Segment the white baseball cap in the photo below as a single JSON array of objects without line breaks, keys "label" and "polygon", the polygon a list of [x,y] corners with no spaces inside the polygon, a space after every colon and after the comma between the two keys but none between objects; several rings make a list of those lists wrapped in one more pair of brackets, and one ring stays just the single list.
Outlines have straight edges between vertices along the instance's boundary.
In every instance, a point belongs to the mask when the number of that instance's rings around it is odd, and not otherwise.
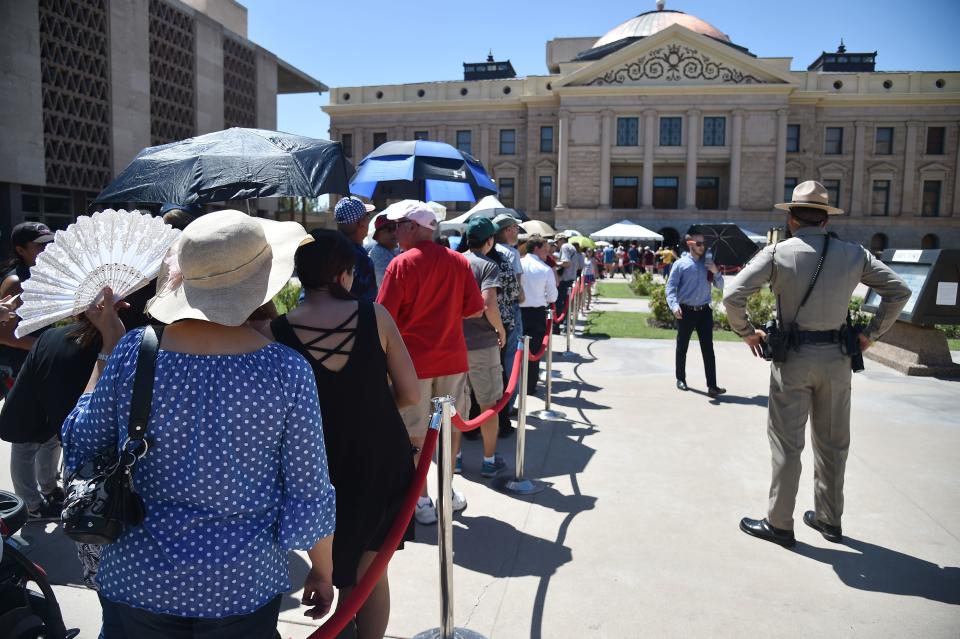
[{"label": "white baseball cap", "polygon": [[436,216],[434,212],[426,203],[416,200],[404,200],[391,205],[384,210],[383,214],[390,220],[396,221],[401,220],[410,220],[424,227],[432,230],[436,230],[438,225]]}]

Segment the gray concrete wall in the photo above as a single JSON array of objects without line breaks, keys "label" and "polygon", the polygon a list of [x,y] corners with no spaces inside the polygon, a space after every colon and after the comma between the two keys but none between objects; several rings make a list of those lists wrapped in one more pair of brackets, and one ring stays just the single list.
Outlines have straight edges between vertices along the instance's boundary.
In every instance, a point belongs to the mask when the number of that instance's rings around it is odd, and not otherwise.
[{"label": "gray concrete wall", "polygon": [[43,131],[38,0],[19,0],[0,2],[0,141],[0,182],[8,182],[44,185],[46,180]]},{"label": "gray concrete wall", "polygon": [[276,130],[277,126],[277,66],[276,57],[265,50],[258,48],[256,56],[257,90],[257,128]]},{"label": "gray concrete wall", "polygon": [[110,16],[110,58],[113,174],[121,172],[143,148],[150,146],[150,83],[149,60],[149,9],[148,0],[129,0],[111,3]]},{"label": "gray concrete wall", "polygon": [[196,41],[197,101],[196,117],[197,133],[202,134],[222,130],[224,126],[224,114],[223,27],[213,21],[202,16],[197,16],[196,25]]}]

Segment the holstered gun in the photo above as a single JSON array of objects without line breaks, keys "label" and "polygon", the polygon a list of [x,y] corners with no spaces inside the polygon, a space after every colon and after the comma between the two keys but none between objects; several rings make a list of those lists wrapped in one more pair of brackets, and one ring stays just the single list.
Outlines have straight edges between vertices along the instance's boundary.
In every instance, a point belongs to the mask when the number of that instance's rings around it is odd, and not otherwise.
[{"label": "holstered gun", "polygon": [[850,314],[848,312],[845,325],[841,329],[841,337],[840,344],[842,352],[851,358],[851,370],[856,373],[865,369],[859,337],[862,331],[862,328],[853,324]]}]

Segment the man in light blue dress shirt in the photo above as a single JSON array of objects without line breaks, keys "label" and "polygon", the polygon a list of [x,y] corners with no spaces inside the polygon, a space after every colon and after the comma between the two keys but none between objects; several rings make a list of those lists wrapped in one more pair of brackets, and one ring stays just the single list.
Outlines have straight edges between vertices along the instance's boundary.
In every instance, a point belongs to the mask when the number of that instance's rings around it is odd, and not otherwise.
[{"label": "man in light blue dress shirt", "polygon": [[713,326],[711,302],[711,284],[723,290],[723,278],[715,264],[704,259],[705,247],[703,235],[691,235],[687,234],[685,239],[688,250],[673,266],[666,285],[666,297],[668,305],[677,320],[678,328],[676,347],[676,387],[684,391],[688,390],[685,372],[686,355],[691,334],[696,330],[704,364],[709,397],[715,398],[727,391],[717,385],[715,356],[713,346]]}]

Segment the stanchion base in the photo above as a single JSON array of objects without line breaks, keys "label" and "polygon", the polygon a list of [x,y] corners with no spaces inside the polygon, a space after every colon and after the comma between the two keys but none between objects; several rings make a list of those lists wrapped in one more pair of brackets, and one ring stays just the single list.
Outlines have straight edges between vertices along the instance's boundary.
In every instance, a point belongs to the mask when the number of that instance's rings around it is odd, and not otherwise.
[{"label": "stanchion base", "polygon": [[531,416],[541,420],[552,421],[564,420],[566,418],[566,414],[562,412],[551,410],[541,410],[530,413]]},{"label": "stanchion base", "polygon": [[546,488],[546,483],[528,478],[503,477],[495,480],[492,485],[497,491],[518,495],[529,495],[538,493],[542,491]]},{"label": "stanchion base", "polygon": [[551,373],[551,377],[554,379],[562,379],[564,374],[560,371],[556,370],[552,370]]},{"label": "stanchion base", "polygon": [[[454,628],[454,639],[486,639],[486,637],[475,631],[459,627]],[[440,627],[418,633],[411,638],[413,639],[442,639],[442,632]]]}]

